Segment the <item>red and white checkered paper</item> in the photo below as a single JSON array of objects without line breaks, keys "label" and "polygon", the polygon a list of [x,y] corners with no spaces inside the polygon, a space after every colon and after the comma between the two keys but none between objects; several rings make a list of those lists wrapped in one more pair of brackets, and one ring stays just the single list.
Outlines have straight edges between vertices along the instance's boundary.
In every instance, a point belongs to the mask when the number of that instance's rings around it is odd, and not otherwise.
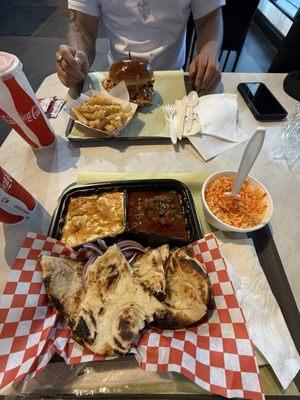
[{"label": "red and white checkered paper", "polygon": [[[214,235],[210,234],[190,246],[201,262],[205,263],[212,285],[215,303],[214,309],[207,320],[197,325],[177,331],[152,329],[144,330],[137,345],[133,346],[132,351],[142,369],[155,372],[174,371],[182,374],[206,390],[227,397],[236,397],[259,400],[263,398],[260,378],[251,340],[249,338],[244,318],[228,276],[225,263],[220,254]],[[59,241],[34,233],[29,233],[26,238],[14,264],[0,302],[0,390],[4,391],[15,382],[32,378],[44,369],[55,352],[61,355],[68,364],[106,359],[92,353],[72,340],[70,330],[49,301],[42,280],[41,270],[37,261],[41,254],[54,255],[64,254],[76,259],[76,253]]]}]

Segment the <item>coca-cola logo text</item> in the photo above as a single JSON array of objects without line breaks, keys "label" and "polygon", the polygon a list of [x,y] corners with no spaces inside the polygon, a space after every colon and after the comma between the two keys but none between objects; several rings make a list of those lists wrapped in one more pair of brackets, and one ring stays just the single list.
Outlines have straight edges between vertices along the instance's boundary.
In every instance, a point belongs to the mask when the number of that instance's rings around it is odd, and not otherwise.
[{"label": "coca-cola logo text", "polygon": [[40,109],[35,105],[34,105],[31,110],[21,116],[22,120],[26,123],[27,122],[32,122],[32,121],[37,119],[41,113]]}]

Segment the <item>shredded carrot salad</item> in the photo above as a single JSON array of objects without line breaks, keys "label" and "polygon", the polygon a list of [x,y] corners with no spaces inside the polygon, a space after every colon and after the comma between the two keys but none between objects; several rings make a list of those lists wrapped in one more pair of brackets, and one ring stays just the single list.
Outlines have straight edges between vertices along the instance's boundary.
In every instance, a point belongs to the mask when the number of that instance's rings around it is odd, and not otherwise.
[{"label": "shredded carrot salad", "polygon": [[240,195],[241,199],[239,200],[235,199],[230,196],[223,194],[226,192],[231,192],[234,184],[234,177],[221,176],[209,184],[205,192],[205,199],[210,209],[215,216],[224,222],[232,226],[240,228],[249,228],[254,226],[261,222],[264,216],[267,206],[267,194],[259,187],[250,187],[248,180],[245,180],[238,194]]}]

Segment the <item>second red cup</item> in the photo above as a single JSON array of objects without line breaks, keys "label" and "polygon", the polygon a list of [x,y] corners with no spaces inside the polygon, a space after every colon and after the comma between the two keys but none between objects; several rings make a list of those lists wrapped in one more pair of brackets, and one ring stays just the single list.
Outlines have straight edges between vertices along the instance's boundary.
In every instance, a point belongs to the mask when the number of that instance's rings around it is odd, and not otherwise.
[{"label": "second red cup", "polygon": [[10,175],[2,168],[0,166],[0,222],[8,224],[15,224],[30,218],[34,211],[37,203],[34,197],[25,189]]}]

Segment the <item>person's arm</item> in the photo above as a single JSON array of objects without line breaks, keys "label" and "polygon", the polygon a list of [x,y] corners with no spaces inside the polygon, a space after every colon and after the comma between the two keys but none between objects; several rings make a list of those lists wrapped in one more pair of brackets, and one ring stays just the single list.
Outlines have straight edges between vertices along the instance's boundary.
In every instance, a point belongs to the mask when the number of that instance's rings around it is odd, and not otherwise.
[{"label": "person's arm", "polygon": [[70,20],[67,44],[60,45],[58,52],[56,54],[57,63],[56,68],[59,78],[64,85],[68,87],[74,87],[83,80],[94,60],[95,56],[95,46],[98,29],[99,18],[78,11],[70,10]]},{"label": "person's arm", "polygon": [[192,62],[189,68],[189,74],[195,78],[195,84],[198,89],[208,92],[214,89],[221,79],[221,72],[218,57],[223,38],[223,23],[221,6],[219,8],[208,14],[194,21],[197,34],[197,43],[198,55]]}]

